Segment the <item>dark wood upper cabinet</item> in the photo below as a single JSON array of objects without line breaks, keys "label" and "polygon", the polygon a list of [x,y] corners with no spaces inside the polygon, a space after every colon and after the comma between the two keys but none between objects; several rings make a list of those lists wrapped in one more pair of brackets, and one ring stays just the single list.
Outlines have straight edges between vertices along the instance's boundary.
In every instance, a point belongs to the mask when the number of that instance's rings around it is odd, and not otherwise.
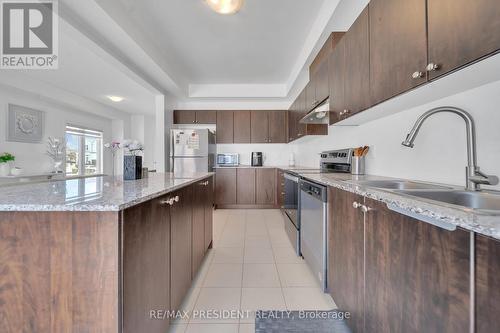
[{"label": "dark wood upper cabinet", "polygon": [[475,321],[475,332],[479,333],[500,332],[500,321],[498,317],[500,313],[500,241],[481,235],[475,235],[475,272],[476,276],[475,287],[475,293],[476,305],[475,312],[476,316]]},{"label": "dark wood upper cabinet", "polygon": [[329,186],[328,195],[329,199],[328,258],[328,290],[340,310],[350,312],[351,317],[347,322],[353,332],[363,332],[364,294],[364,216],[360,209],[353,208],[353,202],[363,203],[364,197]]},{"label": "dark wood upper cabinet", "polygon": [[435,69],[429,68],[429,77],[432,79],[492,53],[500,49],[500,4],[498,0],[427,0],[428,16],[428,61],[439,66]]},{"label": "dark wood upper cabinet", "polygon": [[270,168],[262,168],[258,169],[254,169],[256,173],[255,178],[256,187],[255,185],[256,195],[256,203],[262,205],[276,205],[276,178],[277,176],[276,169]]},{"label": "dark wood upper cabinet", "polygon": [[345,42],[345,73],[348,73],[344,77],[344,94],[345,109],[342,116],[347,117],[370,107],[370,61],[369,20],[369,7],[367,6],[353,24],[349,30],[344,36]]},{"label": "dark wood upper cabinet", "polygon": [[269,127],[268,112],[264,111],[251,111],[251,143],[268,143],[269,139]]},{"label": "dark wood upper cabinet", "polygon": [[225,169],[220,168],[216,169],[215,190],[215,199],[217,205],[227,205],[236,204],[236,185],[237,181],[236,176],[236,168],[229,168]]},{"label": "dark wood upper cabinet", "polygon": [[233,143],[250,143],[251,139],[251,116],[250,111],[241,110],[241,111],[233,111],[234,123],[234,138]]},{"label": "dark wood upper cabinet", "polygon": [[381,102],[426,82],[427,50],[426,25],[426,0],[371,0],[369,5],[370,27],[370,76],[364,79],[371,81],[371,105]]},{"label": "dark wood upper cabinet", "polygon": [[315,77],[313,75],[311,80],[309,81],[304,90],[305,92],[305,103],[303,104],[303,108],[301,112],[304,116],[306,114],[313,109],[319,103],[316,98],[316,85],[314,81],[313,81]]},{"label": "dark wood upper cabinet", "polygon": [[372,209],[366,214],[365,221],[366,262],[365,267],[365,332],[469,332],[470,295],[469,293],[470,279],[469,271],[470,233],[460,229],[448,231],[389,210],[384,203],[365,198],[365,205]]},{"label": "dark wood upper cabinet", "polygon": [[196,123],[196,111],[186,110],[174,110],[174,124],[192,124]]},{"label": "dark wood upper cabinet", "polygon": [[233,111],[217,111],[217,120],[216,143],[233,143],[234,127]]},{"label": "dark wood upper cabinet", "polygon": [[344,92],[344,83],[346,75],[345,60],[345,34],[339,41],[333,50],[330,57],[329,73],[330,75],[329,84],[330,94],[330,106],[329,121],[330,125],[335,123],[343,119],[344,112],[347,108],[345,103]]},{"label": "dark wood upper cabinet", "polygon": [[217,111],[208,110],[206,111],[196,111],[196,123],[201,124],[216,124],[217,120]]},{"label": "dark wood upper cabinet", "polygon": [[287,143],[287,111],[268,111],[269,129],[269,143]]},{"label": "dark wood upper cabinet", "polygon": [[180,306],[185,296],[191,285],[192,277],[192,212],[193,188],[189,186],[171,194],[171,197],[179,196],[179,201],[174,203],[170,208],[171,222],[171,290],[171,308],[174,310],[180,310]]},{"label": "dark wood upper cabinet", "polygon": [[237,168],[237,174],[236,185],[237,191],[236,196],[237,200],[237,204],[247,205],[251,205],[255,204],[255,200],[256,192],[255,184],[256,170],[253,168]]},{"label": "dark wood upper cabinet", "polygon": [[217,116],[217,112],[210,110],[202,110],[198,111],[190,110],[174,110],[174,124],[216,124]]},{"label": "dark wood upper cabinet", "polygon": [[294,101],[290,107],[288,111],[288,142],[290,142],[296,139],[297,137],[297,124],[295,115],[296,115],[295,109],[296,107],[296,102]]},{"label": "dark wood upper cabinet", "polygon": [[307,104],[306,96],[307,92],[306,94],[307,86],[299,95],[297,98],[296,103],[297,101],[296,107],[294,111],[295,115],[294,116],[296,124],[296,138],[300,138],[307,134],[307,128],[306,124],[303,124],[298,121],[309,111],[307,111],[306,102]]},{"label": "dark wood upper cabinet", "polygon": [[328,56],[325,60],[320,63],[317,71],[313,75],[313,79],[315,87],[315,102],[316,106],[328,98],[330,93],[329,88],[329,62]]}]

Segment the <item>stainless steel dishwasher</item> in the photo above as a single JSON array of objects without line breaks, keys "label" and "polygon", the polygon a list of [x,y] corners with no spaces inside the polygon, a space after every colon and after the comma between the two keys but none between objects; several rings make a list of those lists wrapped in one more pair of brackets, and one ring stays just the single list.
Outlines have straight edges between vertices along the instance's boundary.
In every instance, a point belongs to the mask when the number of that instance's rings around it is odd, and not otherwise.
[{"label": "stainless steel dishwasher", "polygon": [[327,280],[327,240],[328,236],[327,227],[327,187],[302,179],[300,181],[300,219],[301,223],[300,236],[301,253],[325,293],[328,287]]}]

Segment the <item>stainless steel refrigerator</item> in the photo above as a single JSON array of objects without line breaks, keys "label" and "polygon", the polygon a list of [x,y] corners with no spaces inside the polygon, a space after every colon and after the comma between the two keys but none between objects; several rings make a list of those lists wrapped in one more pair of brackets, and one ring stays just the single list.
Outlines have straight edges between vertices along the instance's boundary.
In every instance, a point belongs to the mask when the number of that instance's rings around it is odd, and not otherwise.
[{"label": "stainless steel refrigerator", "polygon": [[207,172],[213,171],[216,150],[215,141],[215,134],[208,129],[172,129],[170,134],[171,138],[170,145],[170,171],[178,173]]}]

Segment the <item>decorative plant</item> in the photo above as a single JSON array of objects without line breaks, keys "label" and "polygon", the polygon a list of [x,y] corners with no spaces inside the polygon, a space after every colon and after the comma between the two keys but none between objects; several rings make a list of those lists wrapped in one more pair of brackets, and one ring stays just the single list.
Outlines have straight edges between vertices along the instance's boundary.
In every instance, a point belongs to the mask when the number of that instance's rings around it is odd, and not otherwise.
[{"label": "decorative plant", "polygon": [[137,154],[143,151],[144,149],[143,145],[138,141],[136,140],[130,141],[132,140],[124,140],[123,144],[123,148],[127,150],[128,151],[130,155],[137,156]]},{"label": "decorative plant", "polygon": [[54,162],[54,166],[56,174],[57,173],[61,173],[60,167],[61,167],[66,146],[64,140],[60,138],[57,138],[49,137],[47,143],[47,149],[46,154],[52,158]]},{"label": "decorative plant", "polygon": [[11,162],[15,160],[15,156],[7,152],[5,152],[1,155],[0,156],[0,163],[6,163]]},{"label": "decorative plant", "polygon": [[105,148],[110,150],[112,154],[112,175],[114,178],[115,174],[115,157],[116,153],[120,148],[120,142],[116,141],[112,141],[111,143],[105,143],[104,146]]}]

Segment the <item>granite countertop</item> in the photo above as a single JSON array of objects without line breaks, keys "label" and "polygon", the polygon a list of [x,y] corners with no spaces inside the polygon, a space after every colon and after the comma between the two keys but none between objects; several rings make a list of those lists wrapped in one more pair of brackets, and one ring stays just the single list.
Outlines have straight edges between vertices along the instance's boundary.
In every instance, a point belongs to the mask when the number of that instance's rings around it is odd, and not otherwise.
[{"label": "granite countertop", "polygon": [[[444,225],[448,224],[481,234],[495,238],[500,240],[500,213],[495,213],[475,210],[450,204],[412,196],[388,190],[366,186],[357,182],[364,180],[386,180],[395,178],[367,175],[361,176],[357,176],[349,174],[330,174],[326,173],[322,174],[311,174],[305,173],[301,175],[299,171],[299,175],[306,179],[325,185],[334,187],[385,203],[389,206],[410,214],[411,216],[424,221],[429,220]],[[447,185],[443,185],[457,189],[463,190],[463,188]]]},{"label": "granite countertop", "polygon": [[265,168],[280,169],[285,171],[290,170],[290,171],[295,170],[316,170],[320,169],[317,167],[313,167],[295,166],[291,167],[291,166],[268,165],[258,166],[254,166],[242,164],[235,166],[223,166],[217,165],[213,168],[218,169],[243,168]]},{"label": "granite countertop", "polygon": [[40,183],[9,186],[0,192],[0,211],[119,211],[135,205],[171,192],[211,176],[212,172],[186,174],[182,173],[150,173],[148,178],[137,180],[125,181],[120,177],[101,176],[60,180]]}]

